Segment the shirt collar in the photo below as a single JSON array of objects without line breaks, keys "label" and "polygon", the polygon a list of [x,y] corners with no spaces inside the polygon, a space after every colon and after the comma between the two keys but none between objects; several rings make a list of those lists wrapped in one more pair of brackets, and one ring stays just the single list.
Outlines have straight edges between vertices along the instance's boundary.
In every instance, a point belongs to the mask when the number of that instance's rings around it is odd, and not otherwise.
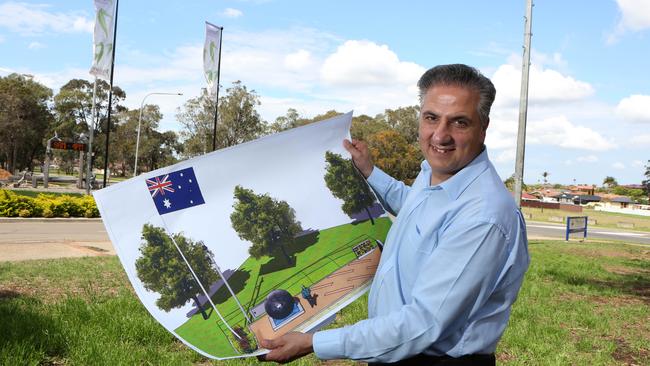
[{"label": "shirt collar", "polygon": [[[461,170],[443,182],[435,186],[429,186],[433,188],[438,187],[447,193],[451,200],[456,200],[463,192],[481,173],[487,169],[489,160],[488,159],[487,149],[484,145],[482,152],[473,160]],[[424,160],[421,165],[422,169],[427,172],[430,180],[431,168],[426,160]]]}]

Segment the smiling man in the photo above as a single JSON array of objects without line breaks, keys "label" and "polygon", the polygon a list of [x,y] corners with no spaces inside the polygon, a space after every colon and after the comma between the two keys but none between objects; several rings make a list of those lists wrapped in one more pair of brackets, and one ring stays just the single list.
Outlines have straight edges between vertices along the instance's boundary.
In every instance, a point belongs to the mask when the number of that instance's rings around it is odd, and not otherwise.
[{"label": "smiling man", "polygon": [[425,158],[420,173],[411,187],[392,178],[372,164],[367,146],[363,141],[343,141],[356,165],[382,200],[398,216],[388,234],[378,269],[370,291],[368,306],[369,318],[347,327],[308,334],[292,333],[271,341],[262,341],[260,345],[271,350],[265,359],[285,362],[312,352],[322,359],[348,358],[376,364],[417,365],[495,365],[495,348],[503,333],[529,263],[525,224],[520,212],[489,160],[484,142],[489,122],[489,113],[496,92],[492,82],[475,69],[465,65],[455,64],[437,66],[427,71],[418,82],[420,93],[419,145]]}]

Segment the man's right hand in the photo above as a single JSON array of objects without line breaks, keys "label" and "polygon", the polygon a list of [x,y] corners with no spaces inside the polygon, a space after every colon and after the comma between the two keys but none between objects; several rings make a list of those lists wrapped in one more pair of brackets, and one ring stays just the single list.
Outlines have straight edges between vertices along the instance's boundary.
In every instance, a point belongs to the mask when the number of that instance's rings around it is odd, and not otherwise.
[{"label": "man's right hand", "polygon": [[369,150],[367,144],[363,141],[352,139],[351,141],[346,139],[343,141],[343,145],[346,149],[351,155],[355,165],[363,175],[366,178],[368,178],[372,172],[374,165],[372,162]]}]

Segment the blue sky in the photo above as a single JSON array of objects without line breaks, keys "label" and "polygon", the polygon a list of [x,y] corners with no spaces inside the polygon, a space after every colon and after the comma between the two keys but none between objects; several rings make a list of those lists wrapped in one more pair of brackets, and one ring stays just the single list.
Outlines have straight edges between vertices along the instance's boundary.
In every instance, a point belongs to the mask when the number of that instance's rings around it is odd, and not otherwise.
[{"label": "blue sky", "polygon": [[[461,62],[478,67],[497,85],[497,95],[486,142],[490,156],[503,179],[514,172],[514,164],[524,23],[525,1],[338,1],[241,0],[197,1],[120,1],[114,82],[127,92],[126,106],[138,108],[144,96],[151,92],[183,92],[183,96],[150,96],[146,103],[159,104],[164,115],[162,129],[179,129],[175,110],[206,86],[201,68],[205,20],[224,26],[221,83],[225,88],[238,79],[261,96],[260,114],[269,122],[293,108],[308,117],[333,109],[375,115],[385,109],[417,104],[415,84],[423,71],[436,64]],[[533,9],[532,61],[525,169],[525,183],[537,183],[545,170],[551,182],[601,184],[605,176],[614,176],[620,184],[640,183],[650,152],[650,0],[539,1]],[[0,75],[16,72],[29,74],[55,90],[72,78],[92,79],[88,72],[91,64],[94,11],[93,1],[0,1]]]}]

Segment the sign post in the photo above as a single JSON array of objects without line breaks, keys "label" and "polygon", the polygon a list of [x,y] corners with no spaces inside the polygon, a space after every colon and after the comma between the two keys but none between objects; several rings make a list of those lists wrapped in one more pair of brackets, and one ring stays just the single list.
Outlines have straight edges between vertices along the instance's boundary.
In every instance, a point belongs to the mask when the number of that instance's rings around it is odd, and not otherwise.
[{"label": "sign post", "polygon": [[567,216],[567,220],[566,233],[565,240],[568,241],[571,233],[578,233],[583,232],[583,238],[582,240],[586,239],[587,235],[588,217],[586,216],[579,216],[573,217]]}]

